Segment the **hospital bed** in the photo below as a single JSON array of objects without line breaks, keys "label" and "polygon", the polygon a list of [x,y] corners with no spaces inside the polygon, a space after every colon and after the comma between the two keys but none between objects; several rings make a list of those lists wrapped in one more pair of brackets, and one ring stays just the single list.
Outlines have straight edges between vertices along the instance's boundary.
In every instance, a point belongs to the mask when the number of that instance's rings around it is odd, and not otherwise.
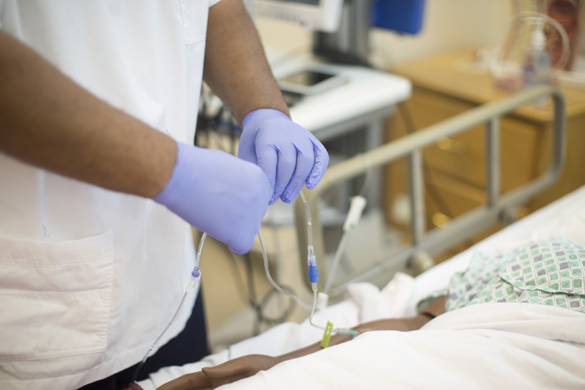
[{"label": "hospital bed", "polygon": [[[508,303],[475,305],[445,314],[431,321],[418,332],[368,332],[347,343],[307,356],[282,363],[265,372],[229,385],[224,389],[308,389],[453,388],[584,388],[585,382],[585,315],[561,308],[524,304]],[[313,321],[323,323],[328,320],[340,327],[349,327],[383,318],[403,317],[415,314],[417,302],[438,290],[446,288],[453,274],[464,270],[476,251],[499,252],[529,241],[563,235],[578,243],[585,244],[585,186],[517,222],[415,278],[399,272],[382,290],[369,283],[356,282],[346,286],[347,298],[341,302],[317,312]],[[412,171],[420,181],[420,148],[441,136],[454,133],[485,119],[492,121],[488,128],[488,145],[496,146],[497,128],[491,118],[539,96],[552,93],[556,104],[555,135],[550,169],[544,175],[511,194],[499,196],[497,189],[497,176],[491,169],[488,178],[489,203],[480,211],[489,222],[495,221],[506,208],[521,204],[552,183],[562,168],[563,152],[563,113],[562,96],[549,87],[540,87],[514,96],[510,107],[497,103],[471,115],[457,118],[447,127],[439,125],[404,142],[406,151],[384,146],[391,158],[368,154],[369,164],[380,164],[403,155],[410,155]],[[140,384],[146,389],[152,389],[176,377],[247,354],[280,355],[321,340],[322,332],[305,322],[282,324],[258,336],[243,341],[193,364],[162,369]],[[418,221],[415,243],[392,261],[403,261],[418,250],[432,250],[431,245],[441,239],[436,233],[424,234]],[[355,175],[364,170],[366,165],[357,158],[343,168],[351,173],[340,173],[341,168],[331,170],[325,184],[335,183],[338,177]],[[471,235],[461,230],[476,228],[469,225],[488,223],[480,221],[476,210],[454,224],[453,232],[444,234],[448,241],[451,234]],[[415,198],[420,195],[421,188],[412,183],[414,209],[422,206]],[[497,157],[497,152],[488,149],[488,156]],[[422,218],[420,208],[414,214]]]},{"label": "hospital bed", "polygon": [[[564,158],[565,116],[565,104],[561,92],[548,86],[538,86],[501,100],[486,104],[367,152],[330,167],[319,185],[314,190],[305,192],[312,216],[312,233],[314,251],[318,259],[325,259],[323,231],[318,210],[320,196],[332,186],[404,157],[408,163],[408,179],[411,214],[411,243],[402,247],[396,254],[379,265],[357,276],[340,286],[331,290],[331,295],[336,295],[344,291],[347,286],[353,283],[366,280],[388,269],[404,269],[408,262],[422,255],[432,255],[450,248],[485,230],[548,187],[556,181],[562,170]],[[443,137],[449,137],[486,123],[486,140],[486,204],[450,221],[447,226],[425,232],[424,179],[422,149],[433,144]],[[538,96],[549,95],[553,98],[554,110],[551,162],[545,173],[520,187],[504,194],[500,194],[499,117],[512,111],[519,106],[534,101]],[[307,222],[304,204],[297,199],[295,203],[295,220],[300,258],[305,274],[308,269],[307,262]],[[327,280],[327,269],[321,268],[320,281]],[[306,279],[309,289],[311,283]]]}]

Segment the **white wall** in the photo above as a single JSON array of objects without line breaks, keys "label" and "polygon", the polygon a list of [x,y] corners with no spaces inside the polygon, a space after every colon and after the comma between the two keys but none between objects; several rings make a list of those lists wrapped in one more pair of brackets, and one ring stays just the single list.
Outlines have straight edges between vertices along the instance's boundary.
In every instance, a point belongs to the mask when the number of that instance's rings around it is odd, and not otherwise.
[{"label": "white wall", "polygon": [[272,19],[258,18],[255,22],[264,46],[281,50],[295,52],[293,51],[307,52],[311,50],[312,40],[312,34],[301,26],[296,24]]},{"label": "white wall", "polygon": [[[488,45],[495,37],[500,29],[506,25],[510,15],[510,0],[427,0],[424,23],[422,32],[415,36],[403,36],[384,30],[372,29],[370,39],[372,59],[377,65],[386,68],[419,58],[428,56],[438,53]],[[311,34],[301,27],[289,23],[259,18],[258,27],[262,39],[265,45],[288,51],[309,51],[311,46]]]},{"label": "white wall", "polygon": [[423,26],[423,30],[417,35],[400,35],[387,30],[375,29],[370,34],[371,51],[378,61],[382,61],[386,68],[420,58],[440,53],[484,46],[491,44],[493,40],[497,38],[498,32],[505,27],[510,16],[510,0],[427,0]]}]

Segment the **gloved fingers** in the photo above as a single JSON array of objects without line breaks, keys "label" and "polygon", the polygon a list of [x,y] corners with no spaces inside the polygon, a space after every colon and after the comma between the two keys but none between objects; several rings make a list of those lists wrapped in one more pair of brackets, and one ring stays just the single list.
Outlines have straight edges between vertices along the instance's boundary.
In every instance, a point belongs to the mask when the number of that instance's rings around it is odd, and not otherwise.
[{"label": "gloved fingers", "polygon": [[[241,211],[235,215],[240,222],[230,227],[231,236],[222,241],[228,244],[230,250],[235,253],[241,255],[250,251],[254,243],[255,238],[261,226],[263,218],[267,210],[270,197],[270,190],[268,181],[263,171],[254,166],[255,169],[248,173],[248,179],[252,185],[258,190],[251,193],[249,197],[242,197],[241,204],[236,207]],[[248,214],[250,210],[258,208],[259,213]]]},{"label": "gloved fingers", "polygon": [[272,190],[266,175],[257,165],[216,150],[203,149],[177,142],[179,150],[177,154],[177,162],[172,175],[163,191],[153,199],[163,205],[196,228],[229,245],[231,250],[239,254],[249,252],[267,209]]},{"label": "gloved fingers", "polygon": [[255,237],[255,235],[250,238],[242,240],[243,239],[238,239],[238,241],[230,244],[228,242],[229,249],[234,253],[238,255],[243,255],[249,252],[251,249],[253,245]]},{"label": "gloved fingers", "polygon": [[314,150],[314,154],[315,158],[313,167],[306,184],[308,189],[312,189],[316,187],[324,175],[327,169],[329,161],[329,156],[324,146],[316,138],[310,141],[313,143]]},{"label": "gloved fingers", "polygon": [[[227,244],[230,250],[236,254],[241,255],[248,253],[252,248],[257,234],[261,227],[262,219],[259,220],[253,223],[249,219],[246,221],[240,221],[240,229],[231,227],[229,236],[223,236],[220,238],[211,235],[215,238]],[[268,203],[265,203],[267,209]],[[237,223],[237,219],[233,221]]]},{"label": "gloved fingers", "polygon": [[294,144],[291,144],[279,150],[276,168],[276,180],[272,197],[270,204],[272,204],[279,199],[291,181],[296,168],[298,151]]},{"label": "gloved fingers", "polygon": [[315,162],[315,158],[313,145],[310,141],[306,143],[309,145],[305,145],[302,149],[295,145],[297,152],[297,158],[295,170],[288,184],[282,194],[281,199],[286,203],[291,203],[296,197],[311,174]]},{"label": "gloved fingers", "polygon": [[249,132],[243,132],[239,142],[238,151],[238,155],[237,157],[249,162],[256,164],[259,162],[256,155],[256,148],[255,143],[254,134]]},{"label": "gloved fingers", "polygon": [[[257,164],[262,170],[268,179],[272,194],[274,194],[277,177],[277,167],[279,160],[279,154],[277,148],[272,146],[266,146],[256,151],[257,159]],[[273,204],[278,198],[274,198],[274,196],[272,196],[269,201],[269,205]]]}]

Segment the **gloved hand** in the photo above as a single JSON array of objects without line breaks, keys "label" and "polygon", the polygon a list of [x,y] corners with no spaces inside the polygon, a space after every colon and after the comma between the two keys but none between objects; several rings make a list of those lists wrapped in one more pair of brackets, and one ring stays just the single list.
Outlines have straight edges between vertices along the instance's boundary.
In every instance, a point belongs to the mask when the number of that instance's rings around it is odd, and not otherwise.
[{"label": "gloved hand", "polygon": [[318,184],[327,169],[329,158],[326,148],[310,132],[295,123],[282,112],[271,109],[259,109],[248,114],[243,121],[243,130],[239,146],[238,157],[260,166],[268,178],[273,191],[270,205],[280,198],[287,203],[291,203],[295,198],[306,182],[307,188],[312,189]]},{"label": "gloved hand", "polygon": [[207,233],[216,239],[227,244],[234,253],[241,254],[246,253],[251,249],[256,234],[260,228],[262,219],[266,212],[271,194],[271,189],[268,181],[261,169],[254,165],[221,151],[200,148],[177,142],[177,159],[171,177],[163,190],[153,199],[175,213],[196,228]]}]

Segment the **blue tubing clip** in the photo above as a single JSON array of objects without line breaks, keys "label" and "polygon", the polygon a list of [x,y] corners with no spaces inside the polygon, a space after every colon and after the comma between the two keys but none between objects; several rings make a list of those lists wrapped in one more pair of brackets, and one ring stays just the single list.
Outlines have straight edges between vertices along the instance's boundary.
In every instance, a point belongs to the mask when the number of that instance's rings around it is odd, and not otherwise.
[{"label": "blue tubing clip", "polygon": [[311,265],[310,264],[308,273],[309,277],[311,283],[317,283],[319,279],[318,276],[319,272],[316,267],[317,266]]}]

